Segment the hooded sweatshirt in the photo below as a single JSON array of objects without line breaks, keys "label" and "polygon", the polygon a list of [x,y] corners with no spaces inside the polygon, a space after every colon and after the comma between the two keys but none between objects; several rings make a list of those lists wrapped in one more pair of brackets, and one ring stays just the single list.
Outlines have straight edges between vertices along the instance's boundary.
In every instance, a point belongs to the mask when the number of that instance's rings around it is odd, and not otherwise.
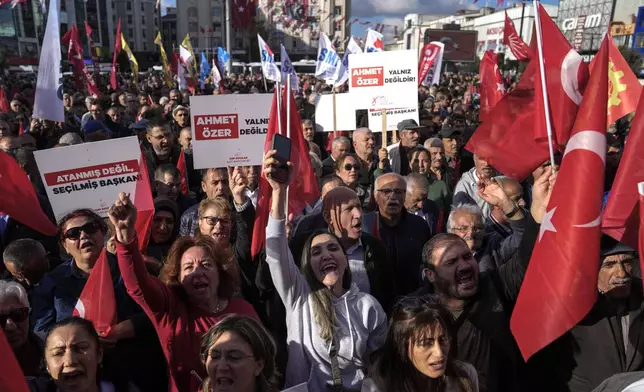
[{"label": "hooded sweatshirt", "polygon": [[[266,232],[266,258],[275,287],[286,308],[287,324],[288,361],[285,378],[285,388],[306,383],[310,392],[327,392],[332,384],[332,368],[329,354],[330,344],[320,338],[312,305],[311,290],[305,278],[296,267],[286,241],[285,221],[275,219],[270,215]],[[352,284],[350,289],[343,296],[333,298],[333,305],[336,316],[337,329],[333,332],[344,391],[359,391],[367,369],[369,355],[384,343],[387,331],[387,318],[382,308],[375,298],[359,291],[356,285]]]}]

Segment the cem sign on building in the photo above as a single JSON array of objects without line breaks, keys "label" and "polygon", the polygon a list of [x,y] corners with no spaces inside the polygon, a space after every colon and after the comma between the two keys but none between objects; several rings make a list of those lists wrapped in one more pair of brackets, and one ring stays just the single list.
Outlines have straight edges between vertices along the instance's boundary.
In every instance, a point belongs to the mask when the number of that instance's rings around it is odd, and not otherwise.
[{"label": "cem sign on building", "polygon": [[590,61],[599,48],[603,37],[604,33],[609,30],[612,9],[614,0],[561,0],[559,4],[559,11],[557,21],[558,25],[575,50],[577,50],[585,61]]}]

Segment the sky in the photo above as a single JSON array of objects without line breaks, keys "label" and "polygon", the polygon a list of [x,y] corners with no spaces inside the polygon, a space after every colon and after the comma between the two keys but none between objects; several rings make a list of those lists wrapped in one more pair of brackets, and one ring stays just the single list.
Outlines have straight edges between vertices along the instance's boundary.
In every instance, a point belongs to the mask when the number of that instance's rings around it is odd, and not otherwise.
[{"label": "sky", "polygon": [[[373,23],[381,23],[402,26],[404,17],[407,13],[436,14],[450,14],[460,9],[467,8],[475,8],[478,6],[485,6],[487,1],[490,6],[495,6],[497,0],[478,0],[477,5],[473,4],[473,0],[352,0],[352,13],[351,18],[358,18],[362,21],[370,21]],[[359,37],[364,36],[367,27],[354,24],[352,27],[352,34]],[[170,6],[176,6],[176,0],[162,0],[162,5],[163,9]],[[385,29],[385,38],[393,36],[393,28]],[[560,0],[541,0],[545,4],[558,4]],[[520,3],[520,0],[505,0],[505,4],[509,6],[514,3]]]}]

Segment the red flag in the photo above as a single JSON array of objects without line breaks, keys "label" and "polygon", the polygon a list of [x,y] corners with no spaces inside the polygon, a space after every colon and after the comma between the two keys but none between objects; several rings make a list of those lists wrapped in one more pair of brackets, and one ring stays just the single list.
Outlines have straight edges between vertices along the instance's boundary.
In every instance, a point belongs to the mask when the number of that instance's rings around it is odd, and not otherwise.
[{"label": "red flag", "polygon": [[184,151],[183,152],[183,148],[180,153],[179,158],[177,164],[177,168],[181,175],[181,184],[180,188],[182,194],[187,195],[188,193],[188,183],[187,168]]},{"label": "red flag", "polygon": [[232,0],[231,3],[232,25],[235,29],[236,28],[248,30],[252,26],[255,15],[255,0]]},{"label": "red flag", "polygon": [[3,113],[7,113],[10,111],[10,107],[6,94],[5,89],[0,87],[0,109]]},{"label": "red flag", "polygon": [[640,258],[640,268],[644,263],[644,258],[641,257],[641,255],[644,255],[644,182],[638,183],[639,201],[639,218],[640,222],[639,239],[639,247],[638,247]]},{"label": "red flag", "polygon": [[147,102],[148,106],[152,106],[153,105],[153,101],[150,95],[148,93]]},{"label": "red flag", "polygon": [[0,0],[0,6],[11,3],[11,8],[13,8],[18,4],[23,4],[27,2],[27,0]]},{"label": "red flag", "polygon": [[0,150],[0,196],[0,211],[5,213],[12,218],[41,233],[51,236],[55,236],[57,232],[57,228],[49,219],[42,209],[39,202],[35,189],[27,176],[13,158]]},{"label": "red flag", "polygon": [[533,132],[535,113],[535,100],[534,83],[531,77],[535,72],[536,61],[530,62],[526,71],[513,90],[500,100],[488,115],[493,121],[484,122],[478,127],[466,145],[466,149],[487,161],[502,173],[512,178],[522,181],[531,175],[532,171],[549,158],[548,143],[544,141],[535,141]]},{"label": "red flag", "polygon": [[113,57],[112,68],[110,79],[111,86],[114,91],[118,90],[117,69],[117,60],[121,50],[121,22],[119,17],[116,31],[114,51]]},{"label": "red flag", "polygon": [[[571,46],[556,24],[550,17],[543,6],[539,3],[539,15],[542,31],[542,36],[548,43],[543,45],[543,54],[547,83],[546,87],[549,99],[550,115],[554,141],[562,151],[567,143],[581,102],[585,86],[588,80],[588,67],[581,57]],[[535,120],[535,140],[547,140],[547,129],[545,123],[546,119],[541,86],[541,73],[539,67],[535,67],[536,75],[534,80],[535,86],[535,103],[537,116]],[[539,56],[534,56],[533,62],[539,62]]]},{"label": "red flag", "polygon": [[137,216],[135,228],[139,242],[139,248],[141,252],[145,251],[149,242],[152,220],[154,216],[154,206],[151,189],[150,182],[145,155],[141,153],[139,168],[139,177],[136,184],[135,193],[133,202],[137,209]]},{"label": "red flag", "polygon": [[506,11],[505,18],[503,44],[508,47],[509,47],[512,53],[518,61],[525,61],[529,60],[533,57],[531,49],[528,46],[518,34],[515,27],[513,22],[508,16]]},{"label": "red flag", "polygon": [[[642,87],[637,78],[615,44],[613,40],[610,40],[609,53],[609,89],[608,112],[608,121],[607,126],[615,122],[622,117],[634,111],[637,107],[642,89]],[[594,59],[590,66],[592,72],[595,62]]]},{"label": "red flag", "polygon": [[93,70],[92,71],[93,75],[93,79],[97,86],[99,82],[100,78],[100,70],[98,54],[98,50],[92,38],[93,31],[87,20],[85,20],[85,30],[90,50],[92,61]]},{"label": "red flag", "polygon": [[25,132],[24,125],[22,121],[20,121],[19,124],[19,135],[23,135]]},{"label": "red flag", "polygon": [[[441,52],[441,47],[437,45],[433,41],[424,46],[422,52],[422,56],[419,62],[418,75],[418,84],[419,86],[425,82],[428,74],[433,65],[437,55]],[[431,85],[431,81],[428,83]]]},{"label": "red flag", "polygon": [[2,365],[0,368],[0,391],[23,392],[29,392],[29,390],[24,375],[20,366],[14,355],[13,350],[6,338],[3,328],[0,328],[0,352],[3,358]]},{"label": "red flag", "polygon": [[71,30],[63,37],[63,41],[69,40],[67,43],[68,47],[68,60],[73,67],[76,80],[76,84],[77,88],[82,89],[83,87],[83,78],[87,85],[88,92],[93,95],[99,96],[99,90],[92,76],[89,72],[84,62],[82,45],[80,39],[79,32],[76,25],[72,25]]},{"label": "red flag", "polygon": [[499,101],[502,99],[506,92],[501,73],[498,67],[498,55],[491,51],[486,51],[480,64],[479,74],[480,86],[480,118],[481,122],[486,122],[491,120],[489,114]]},{"label": "red flag", "polygon": [[638,196],[636,188],[638,183],[644,182],[644,134],[644,94],[641,95],[639,103],[616,175],[605,209],[602,222],[602,226],[604,233],[633,248],[637,248],[639,227],[637,210]]},{"label": "red flag", "polygon": [[608,36],[604,40],[597,56],[600,71],[592,74],[576,121],[565,151],[555,187],[540,226],[540,232],[511,319],[511,329],[525,360],[580,322],[596,302],[600,251],[601,224],[606,146],[606,110],[608,87]]},{"label": "red flag", "polygon": [[99,336],[104,337],[108,335],[111,329],[117,322],[116,302],[112,278],[105,249],[103,249],[92,270],[76,304],[72,315],[83,318],[92,322]]},{"label": "red flag", "polygon": [[[307,204],[312,205],[318,200],[320,196],[318,184],[309,157],[307,143],[304,139],[301,130],[301,120],[295,102],[292,91],[285,88],[280,112],[282,134],[286,135],[286,102],[290,99],[290,117],[291,161],[294,166],[294,180],[289,187],[288,210],[289,214],[300,215]],[[271,200],[271,187],[262,172],[260,180],[257,210],[254,224],[251,251],[253,257],[258,254],[265,244],[265,230],[268,222]],[[277,88],[274,93],[264,151],[268,151],[272,149],[273,134],[279,133],[278,119]]]}]

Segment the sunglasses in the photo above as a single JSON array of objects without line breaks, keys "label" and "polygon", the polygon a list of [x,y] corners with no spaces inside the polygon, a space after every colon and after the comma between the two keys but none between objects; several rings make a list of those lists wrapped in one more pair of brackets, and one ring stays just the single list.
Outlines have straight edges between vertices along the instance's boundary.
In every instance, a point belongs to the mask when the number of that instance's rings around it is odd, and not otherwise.
[{"label": "sunglasses", "polygon": [[100,224],[96,222],[91,222],[79,227],[75,227],[68,230],[62,235],[64,239],[74,240],[78,240],[81,236],[81,232],[84,232],[89,235],[92,235],[98,232],[101,228]]},{"label": "sunglasses", "polygon": [[28,319],[29,315],[30,309],[25,307],[25,308],[14,309],[6,313],[0,314],[0,325],[3,329],[5,327],[8,320],[11,319],[15,323],[23,322]]},{"label": "sunglasses", "polygon": [[343,168],[344,168],[345,171],[350,171],[352,169],[358,171],[360,170],[360,166],[356,164],[353,165],[349,164],[345,164]]},{"label": "sunglasses", "polygon": [[222,226],[228,226],[232,223],[231,219],[227,218],[221,218],[213,216],[206,216],[201,218],[201,219],[206,220],[207,224],[214,227],[218,224],[216,223],[221,223]]}]

